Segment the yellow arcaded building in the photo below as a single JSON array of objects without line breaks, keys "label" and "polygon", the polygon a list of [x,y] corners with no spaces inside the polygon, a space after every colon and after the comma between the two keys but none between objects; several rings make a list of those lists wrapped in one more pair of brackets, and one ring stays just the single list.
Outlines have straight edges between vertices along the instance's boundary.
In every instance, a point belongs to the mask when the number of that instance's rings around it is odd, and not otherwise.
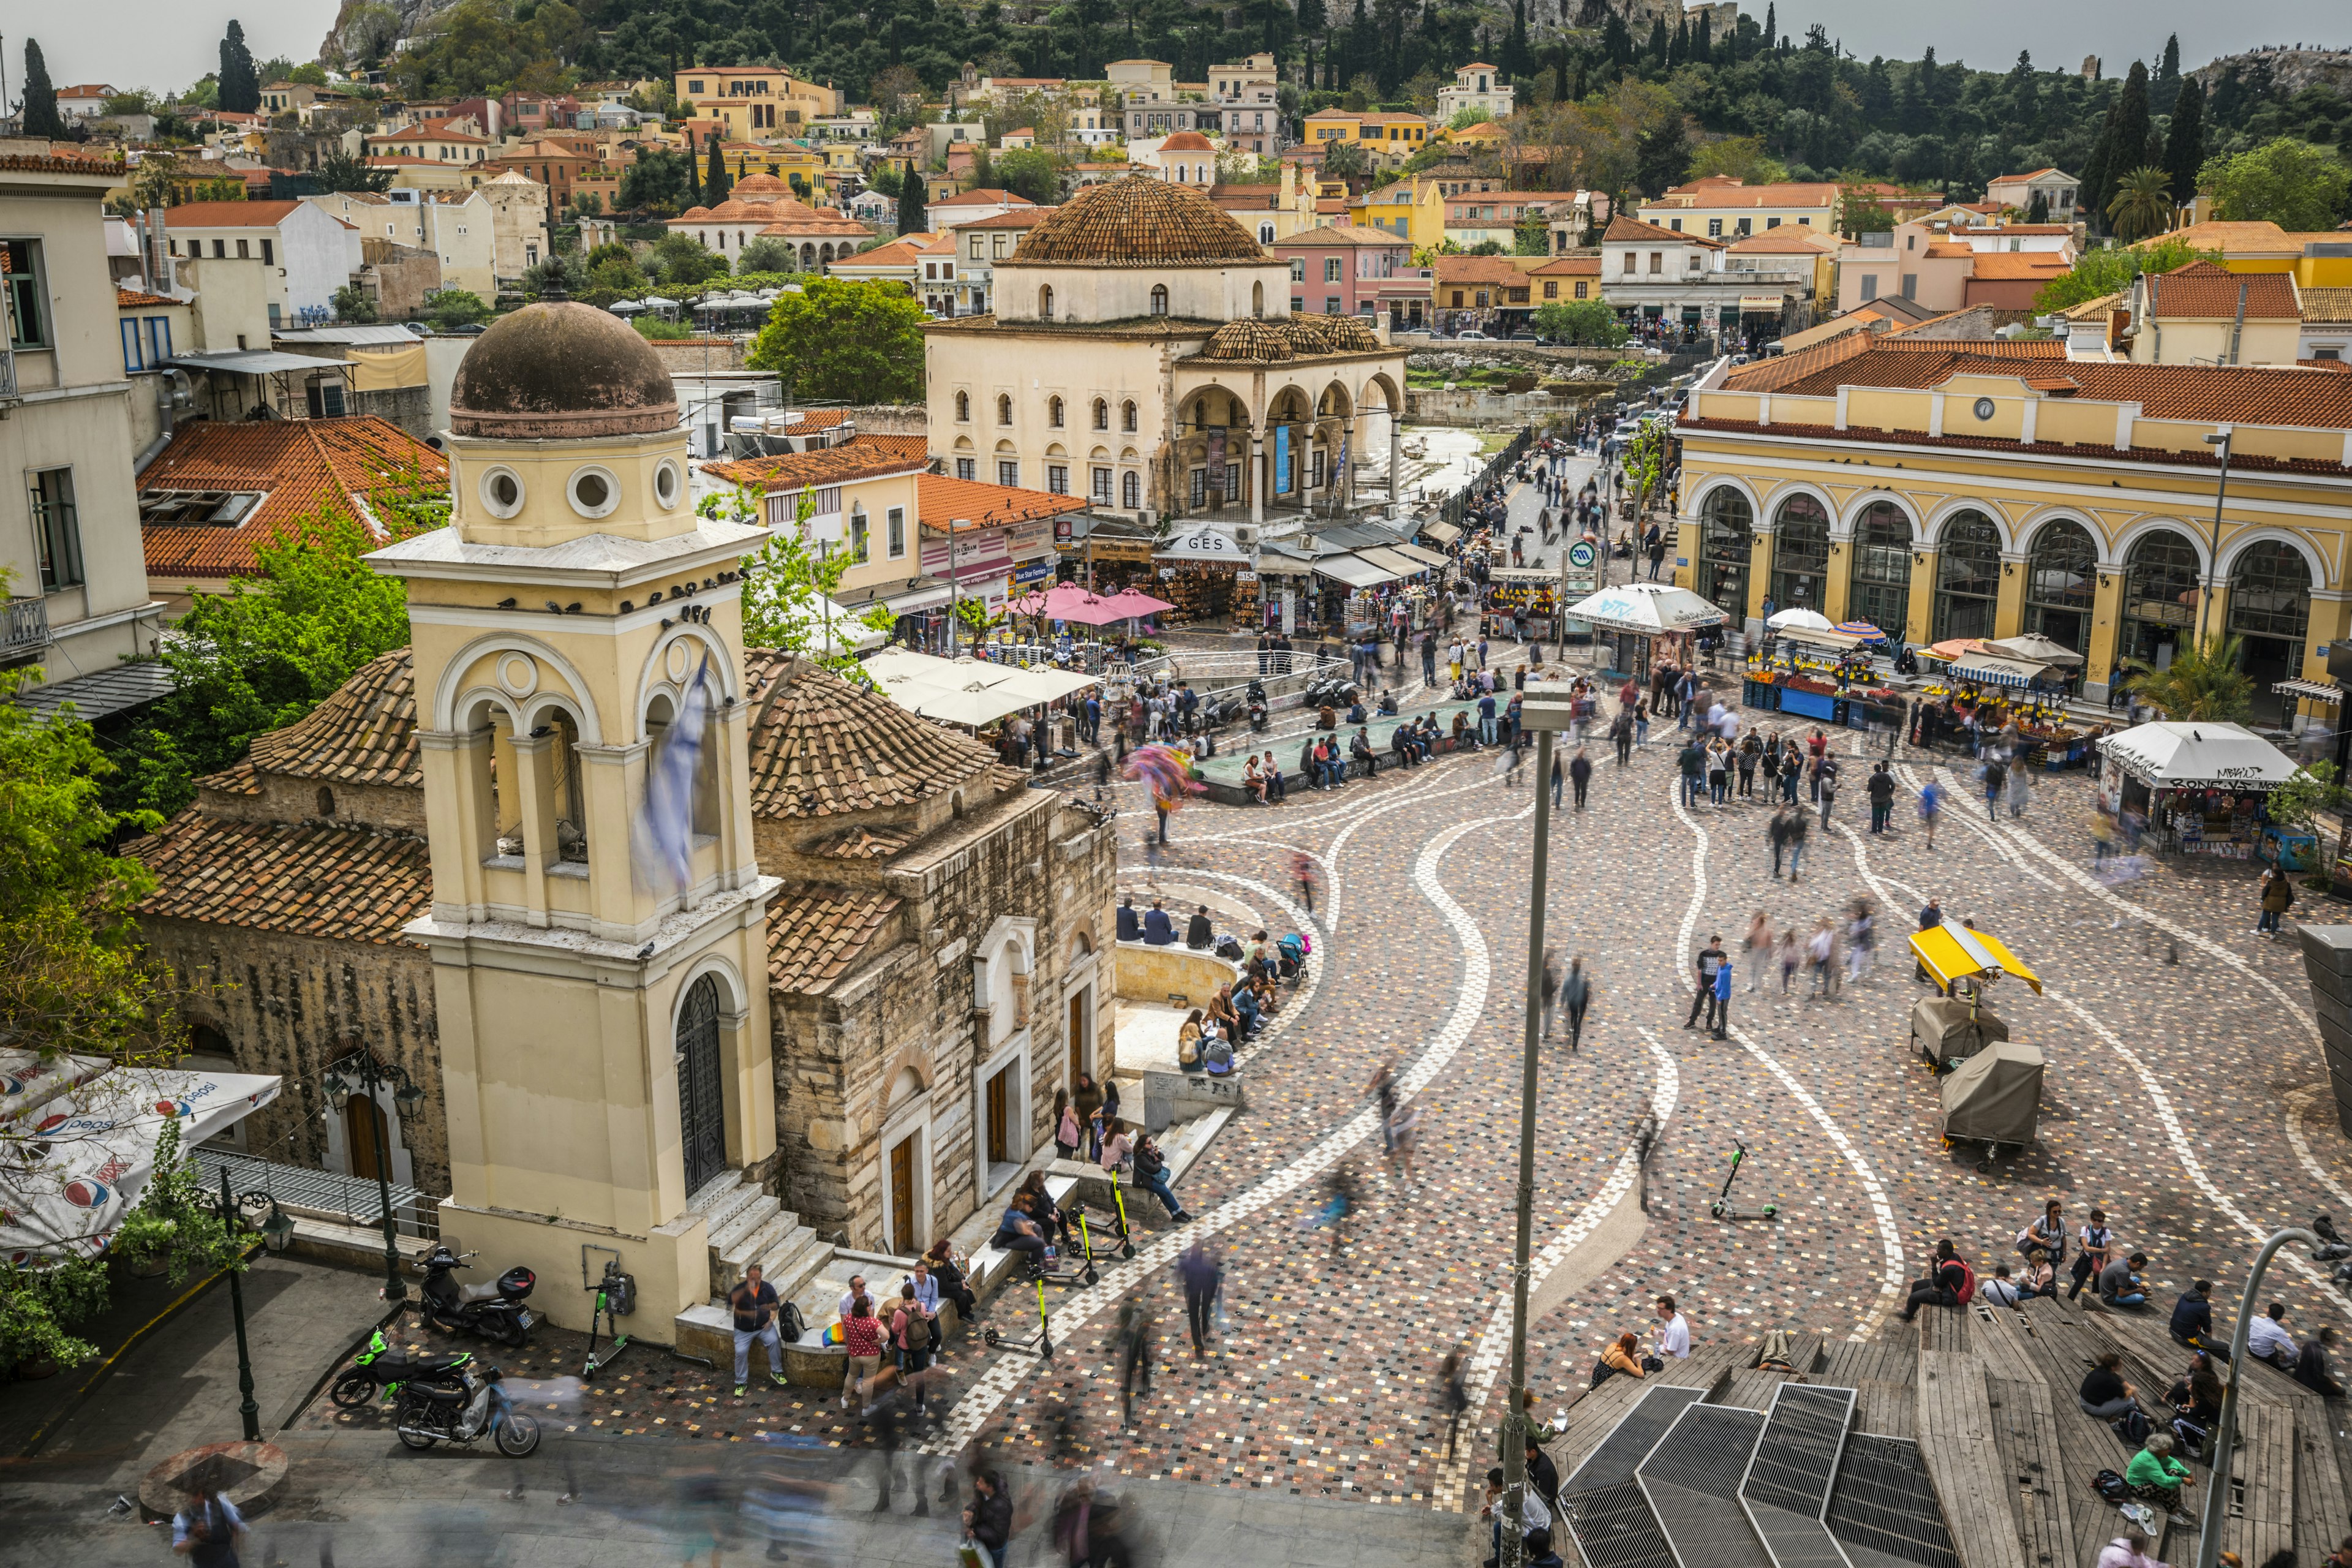
[{"label": "yellow arcaded building", "polygon": [[[2204,625],[2242,638],[2242,659],[2263,707],[2277,704],[2276,682],[2326,678],[2323,645],[2351,636],[2352,375],[2337,370],[2069,362],[2057,342],[1937,342],[1853,334],[1784,358],[1737,368],[1722,363],[1702,379],[1676,428],[1683,446],[1676,577],[1754,628],[1768,610],[1806,605],[1837,621],[1865,619],[1916,644],[2041,632],[2086,657],[2086,695],[2102,696],[2119,660],[2160,667]],[[2224,433],[2230,461],[2217,531]]]}]

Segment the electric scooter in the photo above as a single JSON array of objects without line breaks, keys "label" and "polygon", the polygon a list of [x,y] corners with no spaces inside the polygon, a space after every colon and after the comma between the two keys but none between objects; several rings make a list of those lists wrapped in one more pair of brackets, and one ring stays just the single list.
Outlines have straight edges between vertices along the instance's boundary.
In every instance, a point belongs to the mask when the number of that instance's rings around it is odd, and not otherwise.
[{"label": "electric scooter", "polygon": [[1734,1157],[1725,1183],[1716,1200],[1711,1204],[1710,1214],[1715,1218],[1727,1220],[1760,1219],[1769,1221],[1778,1219],[1778,1205],[1767,1203],[1760,1210],[1744,1210],[1729,1204],[1728,1195],[1739,1168],[1748,1152],[1744,1145],[1736,1142]]},{"label": "electric scooter", "polygon": [[1034,1335],[1003,1333],[992,1325],[983,1329],[983,1341],[988,1346],[1007,1348],[1034,1354],[1048,1362],[1053,1359],[1054,1346],[1049,1335],[1049,1326],[1045,1300],[1045,1288],[1049,1276],[1042,1273],[1031,1276],[1036,1290],[1037,1316],[1037,1330]]},{"label": "electric scooter", "polygon": [[[584,1382],[613,1363],[631,1342],[630,1337],[619,1330],[617,1318],[634,1312],[635,1286],[633,1278],[621,1270],[618,1258],[607,1260],[599,1284],[593,1289],[595,1298],[587,1358],[582,1374]],[[600,1328],[611,1337],[600,1354],[597,1342]]]}]

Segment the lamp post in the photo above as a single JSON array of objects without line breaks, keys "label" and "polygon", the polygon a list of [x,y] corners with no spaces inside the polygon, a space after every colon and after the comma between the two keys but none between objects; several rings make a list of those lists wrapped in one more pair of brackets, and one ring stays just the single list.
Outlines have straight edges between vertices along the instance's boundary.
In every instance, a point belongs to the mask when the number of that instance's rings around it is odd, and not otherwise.
[{"label": "lamp post", "polygon": [[[238,1381],[241,1395],[239,1409],[244,1441],[259,1443],[261,1439],[241,1287],[241,1259],[227,1268],[238,1365]],[[265,1193],[248,1193],[239,1197],[232,1193],[228,1172],[225,1164],[220,1173],[221,1184],[219,1215],[225,1226],[234,1232],[243,1206],[268,1201],[272,1215],[263,1227],[265,1243],[272,1252],[283,1251],[293,1228],[292,1222],[285,1217],[271,1195]]]},{"label": "lamp post", "polygon": [[2271,1260],[2281,1247],[2292,1242],[2317,1247],[2319,1239],[2308,1229],[2286,1228],[2273,1234],[2259,1251],[2244,1287],[2234,1329],[2227,1379],[2211,1450],[2213,1458],[2202,1514],[2196,1568],[2217,1568],[2221,1528],[2226,1518],[2236,1433],[2236,1408],[2239,1383],[2244,1373],[2249,1331],[2260,1286]]},{"label": "lamp post", "polygon": [[[363,1048],[348,1055],[329,1068],[326,1082],[329,1094],[342,1101],[352,1092],[362,1093],[373,1102],[378,1089],[394,1084],[394,1099],[404,1121],[421,1106],[425,1094],[397,1063],[381,1064]],[[406,1300],[406,1289],[401,1277],[395,1223],[389,1195],[389,1154],[383,1124],[376,1115],[368,1118],[379,1184],[386,1271],[383,1300],[396,1309]],[[357,1081],[346,1084],[346,1073]]]},{"label": "lamp post", "polygon": [[2213,581],[2218,575],[2227,480],[2234,437],[2234,426],[2224,426],[2219,430],[2203,437],[2204,443],[2220,447],[2220,468],[2215,503],[2211,550],[2208,563],[2208,579],[2200,595],[2198,629],[2198,648],[2202,653],[2206,639],[2206,618],[2213,590]]},{"label": "lamp post", "polygon": [[1499,1568],[1520,1568],[1526,1479],[1526,1368],[1538,1050],[1542,1026],[1541,998],[1550,808],[1549,778],[1556,732],[1569,727],[1572,717],[1572,688],[1563,682],[1529,683],[1523,693],[1521,725],[1537,735],[1536,795],[1530,881],[1513,1292],[1511,1354],[1507,1411],[1501,1427],[1501,1458],[1506,1481],[1501,1510]]}]

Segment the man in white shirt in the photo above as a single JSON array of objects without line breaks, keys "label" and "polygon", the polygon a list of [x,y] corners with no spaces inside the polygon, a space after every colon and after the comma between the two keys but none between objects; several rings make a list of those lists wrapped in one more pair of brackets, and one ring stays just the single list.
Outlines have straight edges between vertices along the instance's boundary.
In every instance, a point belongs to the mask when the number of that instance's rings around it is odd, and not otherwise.
[{"label": "man in white shirt", "polygon": [[866,1295],[866,1283],[862,1275],[853,1275],[849,1281],[849,1289],[840,1300],[838,1317],[845,1322],[852,1315],[854,1303],[858,1297]]},{"label": "man in white shirt", "polygon": [[1686,1320],[1678,1310],[1674,1297],[1667,1295],[1657,1298],[1656,1310],[1659,1322],[1653,1333],[1654,1352],[1662,1360],[1687,1359],[1691,1352],[1690,1333]]},{"label": "man in white shirt", "polygon": [[2275,1300],[2270,1303],[2266,1315],[2256,1317],[2249,1325],[2247,1346],[2250,1354],[2291,1370],[2299,1356],[2299,1347],[2284,1329],[2283,1321],[2287,1310],[2284,1303]]}]

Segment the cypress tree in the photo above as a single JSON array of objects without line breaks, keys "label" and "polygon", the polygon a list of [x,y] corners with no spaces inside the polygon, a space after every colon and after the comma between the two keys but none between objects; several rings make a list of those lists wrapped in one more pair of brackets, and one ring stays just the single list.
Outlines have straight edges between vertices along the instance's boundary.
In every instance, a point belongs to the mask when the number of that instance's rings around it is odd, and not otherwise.
[{"label": "cypress tree", "polygon": [[720,133],[714,131],[709,137],[707,169],[703,184],[704,205],[715,207],[728,199],[731,187],[731,181],[722,159]]},{"label": "cypress tree", "polygon": [[1763,47],[1767,51],[1775,47],[1778,38],[1775,5],[1768,1],[1768,7],[1761,36]]},{"label": "cypress tree", "polygon": [[2162,164],[2169,177],[2171,194],[2176,203],[2185,205],[2195,197],[2198,175],[2202,165],[2204,135],[2202,127],[2204,94],[2199,79],[2192,76],[2182,79],[2170,120]]},{"label": "cypress tree", "polygon": [[2145,163],[2151,126],[2148,100],[2148,74],[2144,62],[2134,61],[2116,102],[2099,205],[2101,213],[2129,174]]},{"label": "cypress tree", "polygon": [[256,113],[260,107],[260,81],[239,21],[229,20],[225,37],[219,47],[220,67],[218,76],[217,102],[220,110],[241,113]]},{"label": "cypress tree", "polygon": [[1711,34],[1711,18],[1709,14],[1702,12],[1692,37],[1691,55],[1695,60],[1705,62],[1713,60],[1714,47]]},{"label": "cypress tree", "polygon": [[901,237],[927,230],[925,180],[919,173],[910,168],[905,173],[898,202],[897,228]]},{"label": "cypress tree", "polygon": [[44,56],[38,43],[28,38],[25,47],[25,87],[21,110],[23,134],[29,138],[61,138],[67,132],[56,105],[55,89],[47,70]]},{"label": "cypress tree", "polygon": [[1533,59],[1528,42],[1525,0],[1514,0],[1512,21],[1502,49],[1501,67],[1505,76],[1519,80],[1533,69]]},{"label": "cypress tree", "polygon": [[2116,132],[2119,104],[2112,105],[2103,123],[2102,131],[2085,164],[2077,195],[2094,229],[2104,228],[2105,208],[2109,192],[2115,159]]},{"label": "cypress tree", "polygon": [[1692,43],[1686,16],[1679,20],[1670,42],[1668,62],[1670,67],[1678,67],[1690,61]]},{"label": "cypress tree", "polygon": [[1645,53],[1654,63],[1662,67],[1666,64],[1670,43],[1670,37],[1662,16],[1654,20]]}]

